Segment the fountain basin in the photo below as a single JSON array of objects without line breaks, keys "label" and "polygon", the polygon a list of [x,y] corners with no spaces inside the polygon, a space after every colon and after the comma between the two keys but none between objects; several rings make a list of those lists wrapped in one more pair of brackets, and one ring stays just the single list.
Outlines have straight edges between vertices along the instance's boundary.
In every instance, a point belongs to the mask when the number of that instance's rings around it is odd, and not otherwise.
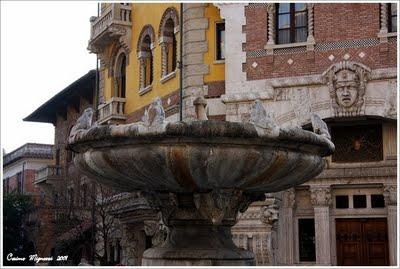
[{"label": "fountain basin", "polygon": [[75,164],[85,173],[114,188],[126,191],[144,190],[167,191],[177,193],[204,192],[216,189],[239,189],[250,192],[275,192],[298,185],[316,176],[322,171],[324,164],[323,156],[330,155],[334,149],[332,142],[323,136],[297,128],[280,129],[279,137],[259,136],[253,124],[213,121],[195,121],[190,123],[168,123],[161,129],[141,132],[137,125],[98,126],[82,131],[70,145],[78,154],[75,158]]},{"label": "fountain basin", "polygon": [[206,120],[202,121],[163,123],[151,126],[140,123],[120,125],[93,126],[87,129],[79,129],[70,136],[69,147],[77,153],[74,159],[75,164],[83,173],[110,187],[124,191],[134,191],[141,190],[151,206],[161,212],[164,224],[169,228],[168,237],[163,244],[144,251],[142,264],[163,266],[168,265],[254,265],[254,255],[249,251],[236,247],[232,240],[231,227],[235,224],[238,211],[243,212],[251,202],[262,199],[265,192],[275,192],[295,186],[313,178],[321,172],[325,163],[323,157],[333,153],[335,147],[326,134],[318,134],[297,128],[280,128],[270,129],[261,122],[259,126],[255,124]]}]

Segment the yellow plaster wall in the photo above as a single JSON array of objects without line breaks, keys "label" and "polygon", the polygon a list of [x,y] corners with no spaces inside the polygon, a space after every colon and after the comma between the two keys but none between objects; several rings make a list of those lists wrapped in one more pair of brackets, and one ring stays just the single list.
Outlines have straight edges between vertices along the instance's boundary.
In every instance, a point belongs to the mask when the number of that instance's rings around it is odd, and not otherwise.
[{"label": "yellow plaster wall", "polygon": [[204,54],[204,59],[205,63],[209,65],[209,74],[204,76],[204,81],[205,83],[214,81],[218,81],[225,80],[225,62],[216,63],[216,22],[222,22],[218,8],[212,4],[208,4],[205,10],[205,15],[209,20],[209,26],[206,32],[206,37],[208,44],[208,52]]},{"label": "yellow plaster wall", "polygon": [[[132,48],[129,56],[129,63],[126,68],[126,96],[125,113],[128,114],[152,102],[156,96],[160,96],[161,97],[169,94],[174,91],[179,89],[179,70],[176,68],[176,76],[163,84],[160,82],[161,78],[161,48],[158,42],[158,32],[161,19],[164,12],[168,7],[175,7],[179,14],[179,3],[173,3],[163,4],[159,3],[157,4],[132,4],[132,12],[131,17],[133,26],[132,27]],[[143,95],[139,95],[139,62],[136,49],[140,33],[143,27],[148,24],[152,25],[155,35],[153,54],[153,77],[152,90]],[[108,70],[105,70],[105,85],[104,94],[106,102],[112,95],[112,78],[108,76]],[[180,33],[176,35],[178,45],[180,41]],[[179,59],[179,45],[177,51],[177,59]]]}]

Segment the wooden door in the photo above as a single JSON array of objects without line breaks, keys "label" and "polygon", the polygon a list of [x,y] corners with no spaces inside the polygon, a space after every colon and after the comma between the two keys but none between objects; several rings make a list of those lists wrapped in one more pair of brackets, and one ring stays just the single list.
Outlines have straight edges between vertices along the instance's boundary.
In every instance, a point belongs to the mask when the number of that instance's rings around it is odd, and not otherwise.
[{"label": "wooden door", "polygon": [[378,266],[389,265],[388,256],[388,248],[387,223],[386,219],[380,218],[361,218],[359,219],[336,219],[337,262],[339,266],[359,266],[363,265]]}]

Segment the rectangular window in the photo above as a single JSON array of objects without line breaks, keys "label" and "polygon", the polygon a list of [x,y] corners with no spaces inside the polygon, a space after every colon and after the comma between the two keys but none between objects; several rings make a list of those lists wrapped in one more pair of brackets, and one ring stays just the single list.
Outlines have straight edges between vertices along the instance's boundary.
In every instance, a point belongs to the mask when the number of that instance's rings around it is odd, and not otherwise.
[{"label": "rectangular window", "polygon": [[385,207],[384,196],[380,194],[372,194],[371,197],[371,207],[374,208],[383,208]]},{"label": "rectangular window", "polygon": [[68,196],[70,208],[71,208],[71,210],[74,205],[74,189],[72,188],[71,187],[68,191]]},{"label": "rectangular window", "polygon": [[117,241],[117,254],[116,263],[119,264],[121,262],[122,248],[120,244],[120,241]]},{"label": "rectangular window", "polygon": [[395,3],[391,3],[389,4],[388,5],[388,31],[391,32],[397,32],[397,4]]},{"label": "rectangular window", "polygon": [[314,219],[299,219],[298,221],[299,241],[298,239],[299,245],[299,260],[300,262],[307,261],[316,261],[315,246],[315,228]]},{"label": "rectangular window", "polygon": [[56,164],[57,166],[60,165],[60,151],[58,148],[56,151],[55,161],[56,159]]},{"label": "rectangular window", "polygon": [[5,181],[5,189],[7,194],[8,194],[10,189],[9,186],[10,185],[9,182],[9,178],[6,178]]},{"label": "rectangular window", "polygon": [[216,26],[216,60],[224,60],[225,58],[225,23],[217,23]]},{"label": "rectangular window", "polygon": [[382,124],[375,124],[373,125],[335,126],[331,126],[332,141],[335,145],[335,151],[332,156],[332,162],[366,162],[379,161],[383,160]]},{"label": "rectangular window", "polygon": [[365,208],[367,207],[366,202],[366,195],[353,195],[353,208]]},{"label": "rectangular window", "polygon": [[339,195],[335,197],[336,204],[336,208],[340,209],[349,208],[349,197],[346,195]]},{"label": "rectangular window", "polygon": [[23,186],[22,177],[22,173],[20,172],[18,173],[17,174],[17,189],[18,193],[23,193]]},{"label": "rectangular window", "polygon": [[68,163],[72,161],[73,159],[73,152],[71,150],[67,150],[67,161]]},{"label": "rectangular window", "polygon": [[87,186],[88,185],[84,184],[82,186],[82,194],[81,201],[82,207],[86,207],[87,205]]},{"label": "rectangular window", "polygon": [[276,36],[277,44],[286,44],[291,43],[306,42],[308,33],[308,27],[307,8],[307,4],[303,3],[295,3],[291,4],[287,3],[282,3],[280,4],[276,4],[277,15],[276,18]]}]

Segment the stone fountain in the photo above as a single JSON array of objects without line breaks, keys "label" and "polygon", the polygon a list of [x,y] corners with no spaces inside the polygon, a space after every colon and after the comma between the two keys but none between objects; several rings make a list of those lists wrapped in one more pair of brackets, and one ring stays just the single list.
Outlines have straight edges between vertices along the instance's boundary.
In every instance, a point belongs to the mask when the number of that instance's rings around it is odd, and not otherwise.
[{"label": "stone fountain", "polygon": [[203,100],[197,100],[196,105],[204,107],[196,108],[198,120],[189,122],[166,122],[160,99],[156,99],[146,112],[141,122],[121,125],[91,125],[92,111],[88,110],[84,112],[71,132],[69,139],[69,145],[77,154],[74,160],[76,165],[82,172],[108,186],[123,191],[141,191],[151,206],[161,211],[163,223],[168,227],[168,236],[163,244],[144,251],[142,265],[151,265],[255,265],[253,252],[236,247],[232,240],[231,227],[235,224],[238,212],[244,212],[252,201],[264,200],[264,193],[280,191],[300,184],[318,175],[323,169],[325,163],[323,157],[332,154],[334,150],[326,124],[316,115],[312,116],[313,133],[297,127],[280,128],[266,112],[261,102],[257,101],[253,104],[250,122],[243,123],[207,120]]}]

